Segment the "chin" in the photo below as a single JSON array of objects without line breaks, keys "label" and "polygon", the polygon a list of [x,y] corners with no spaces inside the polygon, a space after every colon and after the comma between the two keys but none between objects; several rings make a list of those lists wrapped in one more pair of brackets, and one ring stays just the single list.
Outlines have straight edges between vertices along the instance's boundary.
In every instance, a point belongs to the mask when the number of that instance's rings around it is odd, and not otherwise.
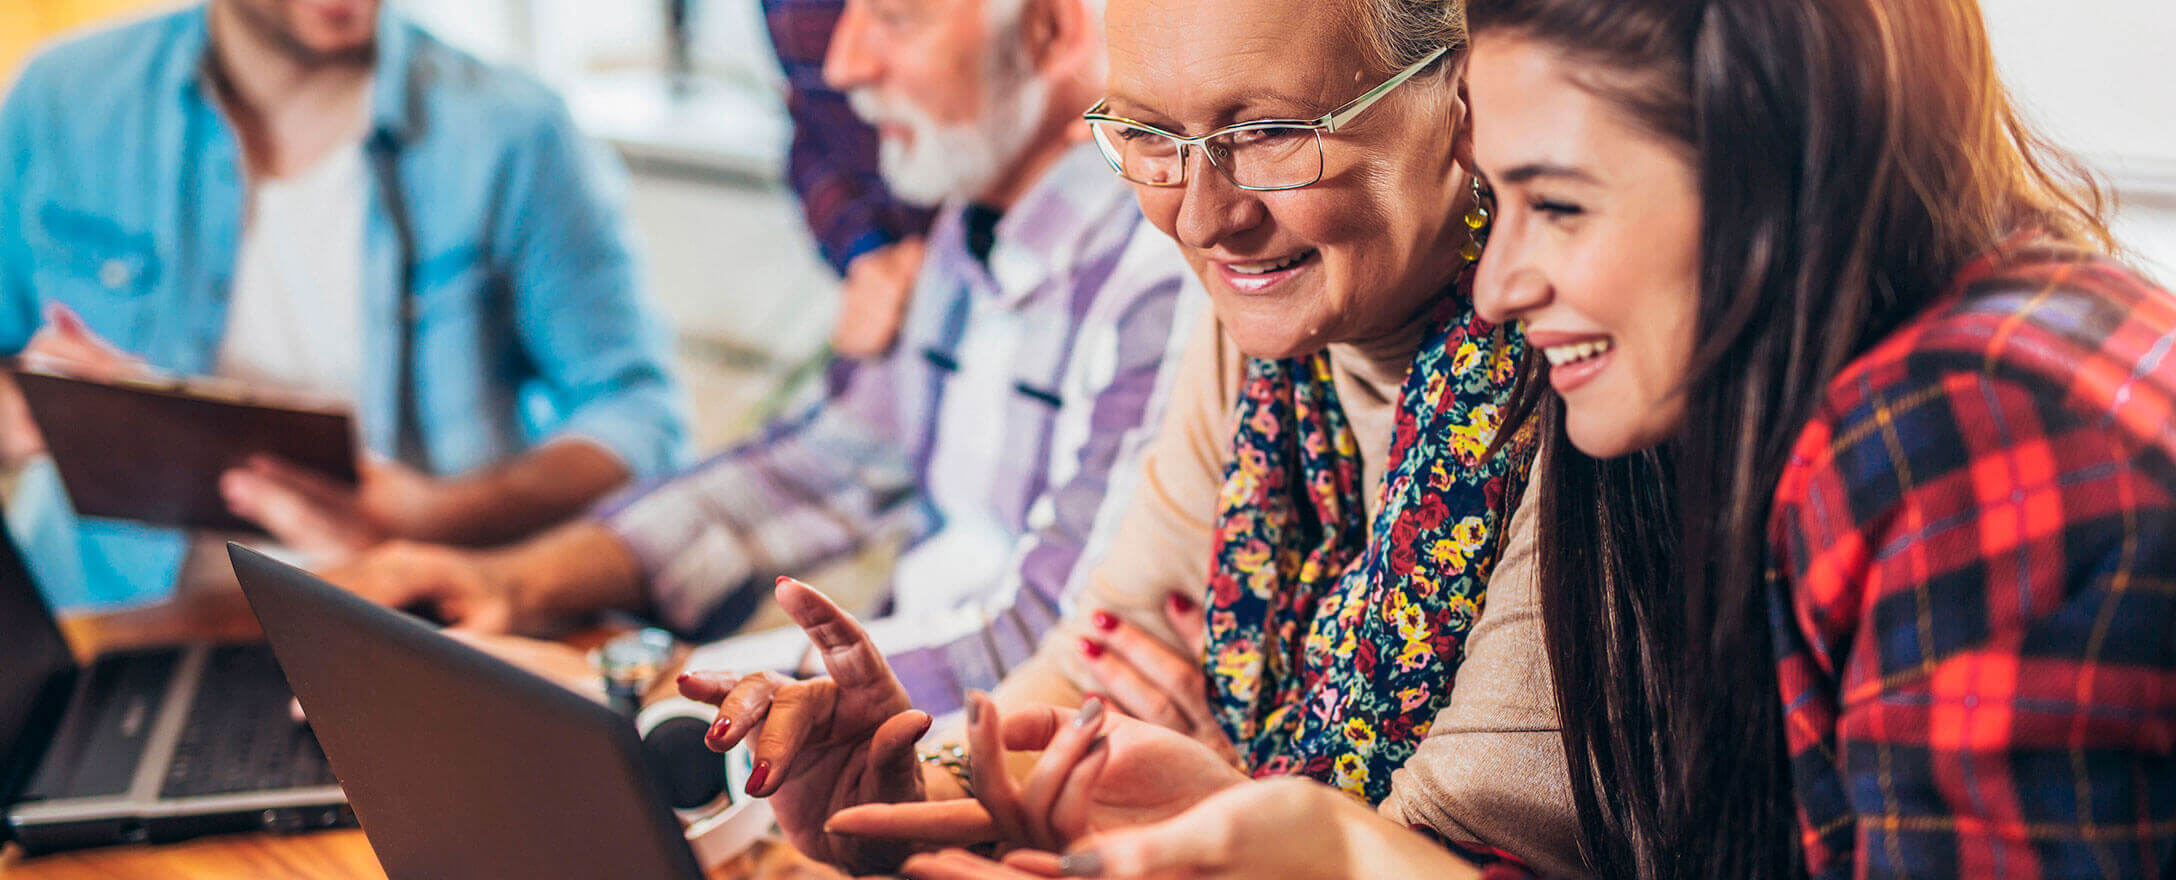
[{"label": "chin", "polygon": [[1681,413],[1682,407],[1670,407],[1676,412],[1664,413],[1662,418],[1645,418],[1635,413],[1583,411],[1567,402],[1565,417],[1566,434],[1573,446],[1584,454],[1597,459],[1611,459],[1635,454],[1660,445],[1667,439]]},{"label": "chin", "polygon": [[1252,321],[1242,320],[1224,320],[1224,330],[1241,353],[1251,358],[1278,360],[1311,355],[1325,348],[1325,343],[1316,335],[1303,333],[1301,326],[1290,322]]},{"label": "chin", "polygon": [[1328,342],[1322,329],[1328,322],[1296,314],[1306,308],[1307,300],[1294,298],[1254,299],[1218,290],[1212,286],[1210,296],[1212,308],[1223,329],[1241,353],[1251,358],[1282,359],[1311,355],[1324,349]]}]

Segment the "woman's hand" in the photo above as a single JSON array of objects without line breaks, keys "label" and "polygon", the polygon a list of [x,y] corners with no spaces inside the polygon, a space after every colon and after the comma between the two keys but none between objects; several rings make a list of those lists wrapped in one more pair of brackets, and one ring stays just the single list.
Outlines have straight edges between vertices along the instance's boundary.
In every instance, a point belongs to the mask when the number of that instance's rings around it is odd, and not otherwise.
[{"label": "woman's hand", "polygon": [[1479,871],[1423,835],[1398,827],[1344,794],[1302,779],[1288,777],[1233,787],[1164,822],[1108,832],[1085,839],[1054,865],[1047,854],[1016,854],[1002,866],[956,850],[914,858],[903,866],[904,873],[918,880],[1018,880],[1048,876],[1249,880],[1270,876],[1303,880],[1391,877],[1476,878]]},{"label": "woman's hand", "polygon": [[[840,811],[827,826],[833,832],[941,843],[966,843],[995,840],[1018,846],[1055,850],[1086,834],[1161,820],[1176,814],[1219,791],[1246,781],[1244,776],[1205,745],[1168,729],[1105,711],[1101,698],[1090,698],[1079,711],[1041,705],[1003,717],[983,694],[970,695],[970,748],[974,800],[859,807]],[[1016,782],[1005,772],[1003,756],[1007,750],[1042,752],[1026,779]]]},{"label": "woman's hand", "polygon": [[1098,634],[1081,639],[1080,649],[1084,662],[1114,707],[1130,716],[1167,727],[1200,741],[1235,766],[1238,760],[1235,749],[1209,708],[1202,664],[1205,618],[1199,603],[1182,594],[1172,592],[1165,603],[1165,616],[1183,640],[1180,651],[1108,611],[1096,611],[1090,620]]},{"label": "woman's hand", "polygon": [[811,638],[830,677],[797,682],[773,672],[740,677],[695,671],[678,679],[681,694],[721,708],[705,742],[722,752],[752,735],[755,766],[745,789],[749,795],[769,797],[779,826],[800,852],[859,874],[891,871],[912,849],[905,841],[841,835],[827,832],[823,821],[848,806],[924,801],[925,793],[915,744],[933,721],[927,714],[911,710],[905,690],[858,622],[824,596],[801,582],[781,578],[776,593],[777,602]]},{"label": "woman's hand", "polygon": [[1398,826],[1347,795],[1314,782],[1291,776],[1234,787],[1165,822],[1101,834],[1081,841],[1062,861],[1065,876],[1122,877],[1253,878],[1257,877],[1318,878],[1426,877],[1443,879],[1479,877],[1478,870],[1420,833]]}]

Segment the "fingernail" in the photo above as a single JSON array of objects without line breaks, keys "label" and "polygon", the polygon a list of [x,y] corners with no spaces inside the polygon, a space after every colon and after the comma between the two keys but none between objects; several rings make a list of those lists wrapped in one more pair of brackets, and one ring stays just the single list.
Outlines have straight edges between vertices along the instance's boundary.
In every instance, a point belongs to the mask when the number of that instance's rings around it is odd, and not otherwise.
[{"label": "fingernail", "polygon": [[981,703],[986,696],[985,692],[978,689],[969,691],[966,706],[967,717],[971,725],[978,722]]},{"label": "fingernail", "polygon": [[784,576],[782,575],[777,577],[774,582],[774,586],[782,586],[792,579],[788,576]]},{"label": "fingernail", "polygon": [[1108,612],[1099,610],[1094,613],[1092,617],[1093,624],[1096,629],[1106,632],[1114,631],[1117,627],[1118,621],[1116,617]]},{"label": "fingernail", "polygon": [[679,674],[676,678],[676,683],[680,685],[685,685],[693,679],[692,673],[684,673]]},{"label": "fingernail", "polygon": [[1104,867],[1100,854],[1093,850],[1089,850],[1068,854],[1062,857],[1059,864],[1061,876],[1074,877],[1099,877],[1103,875]]},{"label": "fingernail", "polygon": [[1196,602],[1184,594],[1172,592],[1169,596],[1169,604],[1173,611],[1184,614],[1194,612],[1198,606]]},{"label": "fingernail", "polygon": [[746,795],[756,796],[763,787],[771,770],[771,763],[767,760],[758,760],[754,765],[744,788]]},{"label": "fingernail", "polygon": [[726,717],[721,717],[714,722],[707,735],[707,736],[714,739],[725,737],[729,733],[731,726],[731,719]]},{"label": "fingernail", "polygon": [[1105,650],[1102,644],[1092,639],[1083,637],[1080,641],[1080,648],[1083,654],[1091,659],[1101,658]]},{"label": "fingernail", "polygon": [[1105,704],[1103,700],[1097,697],[1091,696],[1083,704],[1074,721],[1076,727],[1086,728],[1098,722],[1104,714]]}]

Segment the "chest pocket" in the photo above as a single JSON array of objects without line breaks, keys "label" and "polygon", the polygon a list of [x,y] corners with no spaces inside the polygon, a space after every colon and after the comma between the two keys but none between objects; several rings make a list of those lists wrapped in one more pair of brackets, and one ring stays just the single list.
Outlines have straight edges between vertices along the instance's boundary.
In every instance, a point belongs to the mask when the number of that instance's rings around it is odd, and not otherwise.
[{"label": "chest pocket", "polygon": [[150,294],[160,282],[162,266],[150,234],[128,231],[107,217],[49,202],[38,210],[36,226],[29,238],[35,266],[31,273],[34,289],[43,301],[64,303],[83,317],[93,330],[125,347],[138,339]]},{"label": "chest pocket", "polygon": [[1067,402],[1080,400],[1077,390],[1069,388],[1077,327],[1062,307],[1035,309],[1021,316],[1003,412],[1003,431],[1020,433],[1011,444],[1021,459],[1023,479],[1018,496],[1001,499],[999,504],[1011,521],[1025,524],[1030,506],[1047,487],[1051,478],[1054,451],[1070,446],[1068,423],[1086,423],[1085,414],[1066,412]]}]

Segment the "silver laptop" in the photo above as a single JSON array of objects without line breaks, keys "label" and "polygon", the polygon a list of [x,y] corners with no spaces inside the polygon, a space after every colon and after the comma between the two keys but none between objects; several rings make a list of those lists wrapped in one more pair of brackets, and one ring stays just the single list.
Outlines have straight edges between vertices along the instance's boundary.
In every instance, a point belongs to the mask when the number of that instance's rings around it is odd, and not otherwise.
[{"label": "silver laptop", "polygon": [[353,816],[310,729],[292,720],[286,683],[266,644],[188,644],[106,653],[85,664],[77,664],[21,557],[0,521],[0,762],[0,809],[6,812],[5,830],[32,853],[127,842],[164,842],[217,832],[302,829],[353,824]]}]

